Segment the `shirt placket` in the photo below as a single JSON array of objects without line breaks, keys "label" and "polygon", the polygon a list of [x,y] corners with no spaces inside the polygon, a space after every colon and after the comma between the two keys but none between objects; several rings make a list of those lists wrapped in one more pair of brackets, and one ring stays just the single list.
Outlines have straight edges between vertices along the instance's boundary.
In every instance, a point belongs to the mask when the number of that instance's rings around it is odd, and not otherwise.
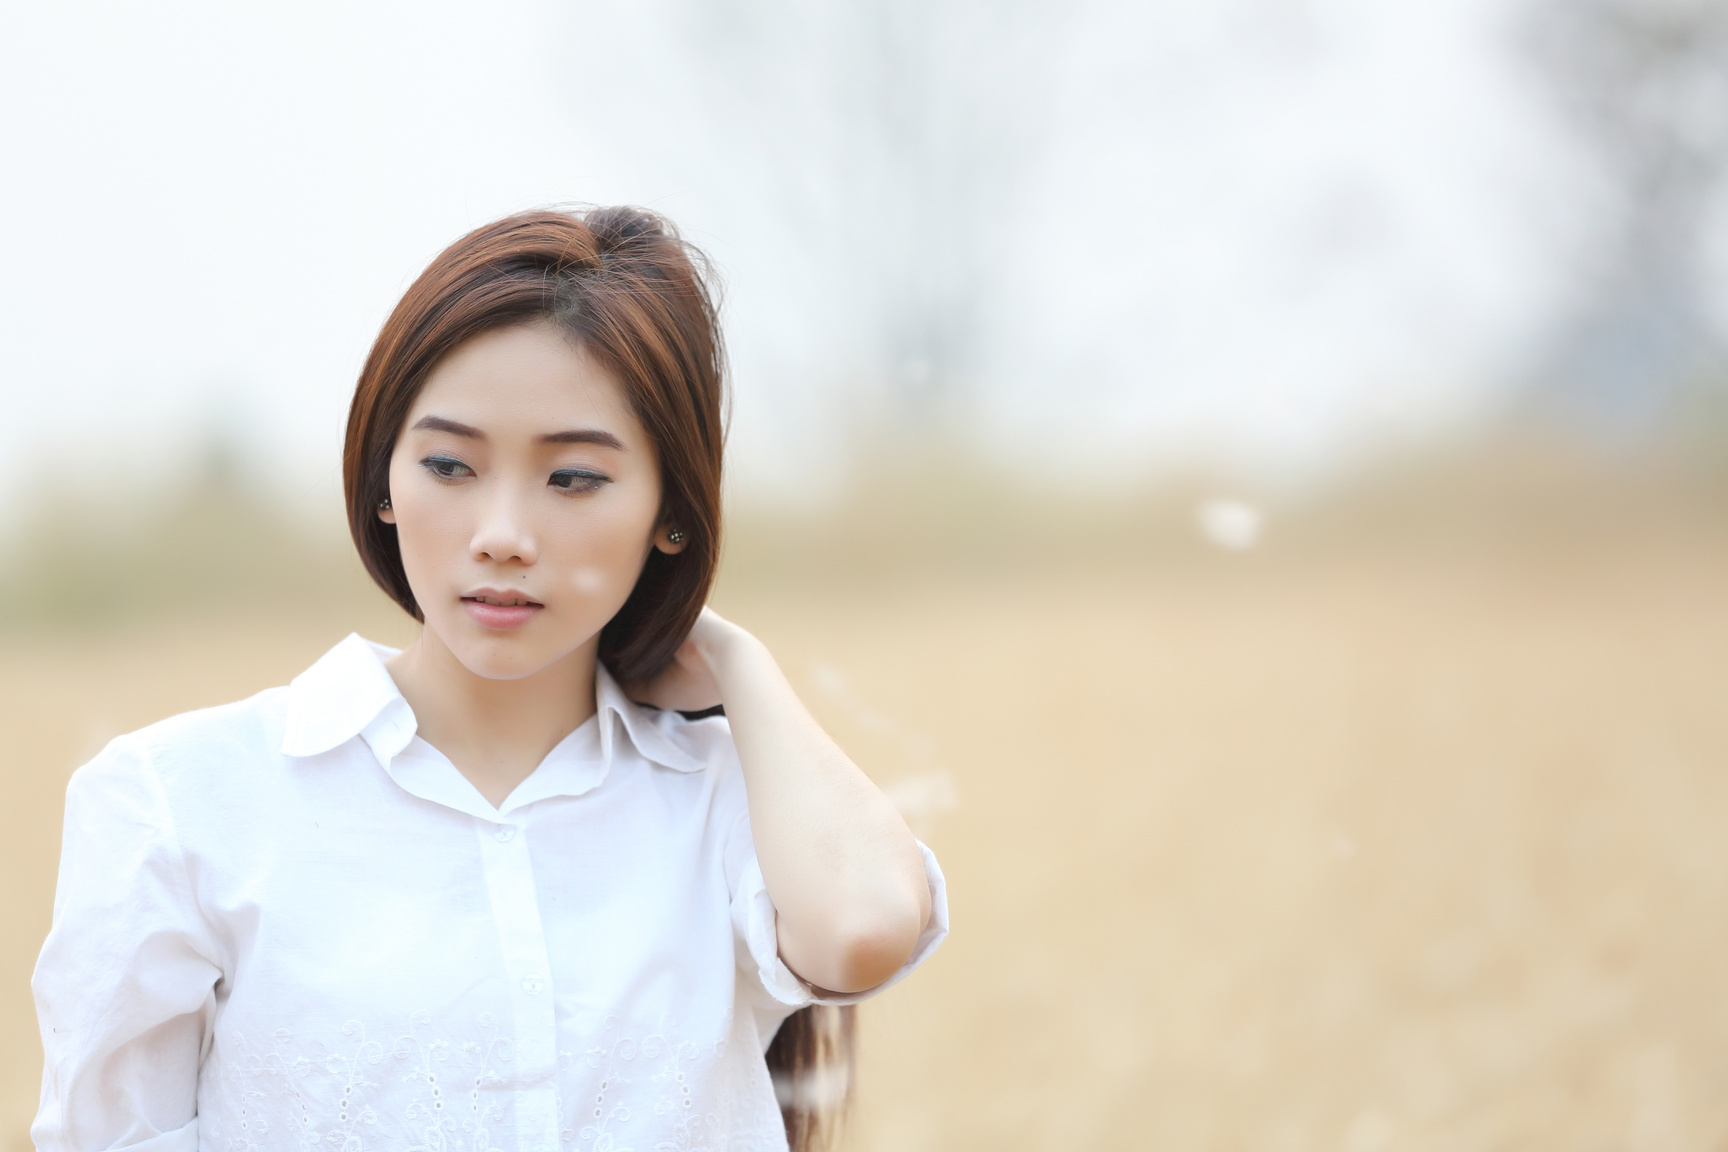
[{"label": "shirt placket", "polygon": [[555,1152],[560,1142],[556,1081],[556,1022],[548,949],[540,915],[526,834],[519,822],[479,822],[482,861],[505,968],[513,1019],[514,1109],[520,1152]]}]

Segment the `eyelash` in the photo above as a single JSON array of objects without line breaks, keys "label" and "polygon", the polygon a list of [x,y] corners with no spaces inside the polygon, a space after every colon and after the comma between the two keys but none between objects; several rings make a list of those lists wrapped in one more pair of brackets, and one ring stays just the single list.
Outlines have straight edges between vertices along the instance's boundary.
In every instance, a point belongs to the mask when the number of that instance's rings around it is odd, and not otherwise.
[{"label": "eyelash", "polygon": [[420,462],[435,478],[445,481],[451,481],[464,478],[454,470],[460,469],[472,475],[474,471],[458,459],[431,455]]},{"label": "eyelash", "polygon": [[[550,486],[571,494],[592,492],[609,482],[609,478],[599,473],[576,469],[563,469],[553,473],[548,482]],[[560,478],[569,478],[570,482],[562,484],[558,483]]]},{"label": "eyelash", "polygon": [[[552,473],[548,480],[549,486],[562,492],[572,494],[591,492],[610,482],[610,478],[602,474],[580,469],[562,469]],[[474,475],[473,469],[459,460],[450,457],[432,456],[422,460],[421,464],[437,479],[443,482],[451,482],[466,478],[463,474]]]}]

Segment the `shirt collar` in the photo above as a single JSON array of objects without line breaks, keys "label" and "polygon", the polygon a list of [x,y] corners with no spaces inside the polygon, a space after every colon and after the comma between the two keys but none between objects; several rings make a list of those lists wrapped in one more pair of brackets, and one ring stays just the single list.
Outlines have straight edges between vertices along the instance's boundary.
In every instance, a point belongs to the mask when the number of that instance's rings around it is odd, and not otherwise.
[{"label": "shirt collar", "polygon": [[[414,737],[418,724],[383,662],[399,651],[350,634],[289,684],[282,753],[296,758],[322,754],[359,735],[386,769]],[[614,760],[620,730],[628,744],[646,760],[680,772],[698,772],[705,767],[705,759],[689,749],[679,730],[684,722],[677,712],[661,712],[631,701],[603,664],[596,667],[596,700],[601,772],[587,787],[597,785]],[[547,757],[549,761],[567,748],[568,738]]]},{"label": "shirt collar", "polygon": [[654,763],[680,772],[699,772],[705,767],[705,759],[690,751],[680,729],[686,722],[680,714],[650,708],[630,700],[603,664],[598,664],[596,678],[596,701],[600,722],[600,736],[603,759],[610,764],[617,729],[622,728],[629,742],[642,757]]},{"label": "shirt collar", "polygon": [[295,757],[311,757],[328,751],[364,733],[381,762],[387,764],[413,737],[416,726],[410,709],[383,663],[398,650],[370,642],[355,634],[350,634],[291,682],[288,691],[282,753]]}]

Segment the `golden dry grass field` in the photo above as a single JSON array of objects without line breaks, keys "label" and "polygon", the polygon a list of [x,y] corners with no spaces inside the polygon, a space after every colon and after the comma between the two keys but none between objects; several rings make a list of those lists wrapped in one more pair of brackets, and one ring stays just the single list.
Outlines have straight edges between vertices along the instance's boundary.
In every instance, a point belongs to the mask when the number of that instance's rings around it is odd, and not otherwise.
[{"label": "golden dry grass field", "polygon": [[[1728,543],[1721,503],[1623,502],[1610,515],[1587,492],[1527,532],[1519,514],[1395,503],[1390,511],[1272,523],[1262,547],[1237,554],[1175,544],[1076,562],[1017,563],[1007,537],[984,563],[934,563],[880,579],[867,572],[750,558],[744,541],[719,605],[769,641],[826,724],[912,812],[950,877],[954,935],[923,973],[863,1011],[863,1065],[848,1146],[858,1150],[1187,1149],[1353,1152],[1405,1149],[1716,1150],[1728,1145]],[[39,626],[0,638],[0,724],[7,750],[0,858],[7,894],[0,960],[0,1147],[22,1151],[40,1069],[26,979],[48,921],[65,776],[111,733],[287,680],[351,628],[398,643],[408,632],[374,597],[352,595],[192,614],[179,610],[91,629]]]}]

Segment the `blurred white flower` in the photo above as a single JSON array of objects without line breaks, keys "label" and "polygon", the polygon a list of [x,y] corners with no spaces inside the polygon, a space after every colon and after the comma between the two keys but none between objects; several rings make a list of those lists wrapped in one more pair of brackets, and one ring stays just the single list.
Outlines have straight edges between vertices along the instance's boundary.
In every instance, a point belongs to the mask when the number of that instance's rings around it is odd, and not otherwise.
[{"label": "blurred white flower", "polygon": [[898,734],[899,726],[890,718],[868,707],[851,689],[843,673],[832,665],[817,663],[811,669],[812,678],[823,693],[846,709],[859,724],[873,732]]},{"label": "blurred white flower", "polygon": [[903,778],[883,788],[883,792],[897,808],[917,835],[923,836],[932,828],[936,815],[954,809],[959,803],[958,790],[950,773],[942,768],[932,772]]},{"label": "blurred white flower", "polygon": [[1200,502],[1195,511],[1196,521],[1203,536],[1216,546],[1235,551],[1245,550],[1252,547],[1258,542],[1263,526],[1263,514],[1251,505],[1234,499],[1214,498]]},{"label": "blurred white flower", "polygon": [[906,728],[892,717],[872,709],[851,689],[844,674],[831,664],[817,663],[811,667],[811,677],[821,692],[842,707],[860,727],[885,737],[898,748],[906,766],[924,769],[884,787],[883,791],[900,812],[917,836],[928,837],[937,815],[957,807],[960,798],[952,774],[935,763],[935,746],[928,738]]},{"label": "blurred white flower", "polygon": [[790,1077],[777,1074],[772,1077],[776,1098],[782,1108],[794,1106],[807,1111],[825,1112],[837,1107],[845,1100],[850,1081],[848,1067],[828,1065],[814,1068],[800,1077],[795,1086]]}]

